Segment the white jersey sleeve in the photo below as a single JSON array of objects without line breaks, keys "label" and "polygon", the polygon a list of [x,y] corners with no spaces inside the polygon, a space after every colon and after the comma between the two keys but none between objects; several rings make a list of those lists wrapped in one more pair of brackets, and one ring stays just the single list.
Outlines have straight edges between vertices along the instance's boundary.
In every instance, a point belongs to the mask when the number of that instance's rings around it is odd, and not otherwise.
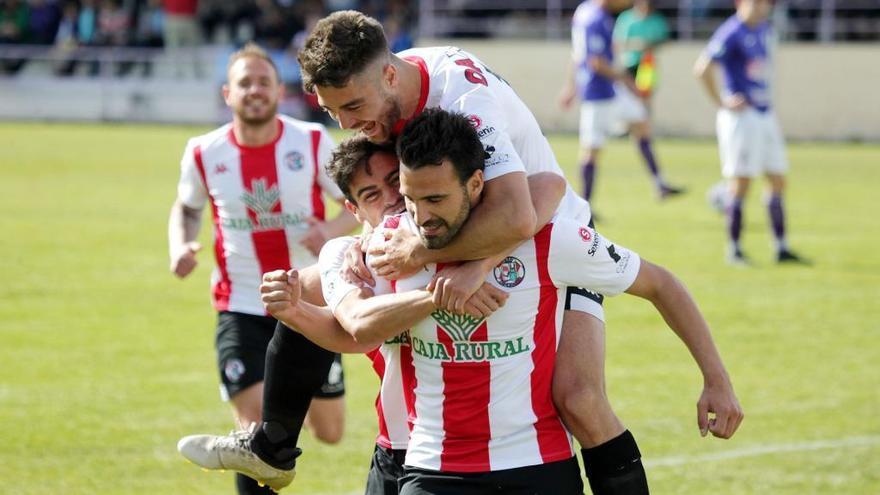
[{"label": "white jersey sleeve", "polygon": [[209,199],[207,189],[202,175],[198,169],[195,157],[195,149],[198,143],[195,139],[190,139],[188,142],[181,160],[181,172],[178,187],[178,198],[187,206],[194,209],[202,209]]},{"label": "white jersey sleeve", "polygon": [[563,218],[556,218],[552,226],[548,265],[550,277],[556,284],[585,288],[609,296],[617,295],[627,290],[636,279],[640,266],[640,257],[634,252],[602,236],[591,228],[579,222]]},{"label": "white jersey sleeve", "polygon": [[321,136],[318,151],[318,160],[317,181],[322,190],[335,199],[339,200],[343,198],[343,194],[337,185],[329,176],[326,171],[326,166],[330,161],[335,145],[333,138],[322,125],[321,130]]},{"label": "white jersey sleeve", "polygon": [[347,236],[332,239],[326,242],[320,252],[318,260],[323,295],[328,307],[334,311],[344,297],[353,290],[359,287],[348,282],[341,276],[341,272],[345,254],[352,244],[357,240],[353,237]]},{"label": "white jersey sleeve", "polygon": [[463,94],[450,104],[444,106],[446,110],[461,113],[467,116],[471,124],[475,128],[484,148],[486,156],[485,161],[484,176],[485,180],[490,180],[512,172],[526,172],[525,166],[514,145],[507,131],[508,123],[498,107],[499,103],[487,88],[477,85],[474,89]]}]

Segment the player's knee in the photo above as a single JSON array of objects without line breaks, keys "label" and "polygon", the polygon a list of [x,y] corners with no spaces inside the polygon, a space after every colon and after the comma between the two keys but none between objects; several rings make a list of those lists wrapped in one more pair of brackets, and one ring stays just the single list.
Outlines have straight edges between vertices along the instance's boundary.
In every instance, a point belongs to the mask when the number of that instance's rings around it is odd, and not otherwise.
[{"label": "player's knee", "polygon": [[562,379],[554,379],[552,390],[553,399],[557,409],[564,416],[570,416],[579,417],[602,408],[610,407],[603,383],[597,382],[579,377],[558,377]]}]

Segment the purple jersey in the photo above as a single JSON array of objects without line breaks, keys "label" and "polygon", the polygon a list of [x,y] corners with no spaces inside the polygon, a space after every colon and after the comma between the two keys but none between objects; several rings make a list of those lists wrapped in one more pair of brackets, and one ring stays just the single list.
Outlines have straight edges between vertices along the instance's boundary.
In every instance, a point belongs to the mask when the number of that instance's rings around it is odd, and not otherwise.
[{"label": "purple jersey", "polygon": [[726,94],[741,93],[750,105],[761,112],[766,112],[770,107],[768,40],[770,32],[769,22],[764,22],[752,28],[735,15],[725,21],[714,33],[708,45],[707,52],[710,58],[721,65],[724,73]]},{"label": "purple jersey", "polygon": [[573,59],[576,66],[576,80],[581,98],[586,101],[605,100],[615,97],[613,81],[593,71],[589,65],[589,58],[596,56],[603,57],[610,65],[613,61],[612,38],[614,18],[606,11],[588,0],[580,4],[576,10],[572,20],[572,35]]}]

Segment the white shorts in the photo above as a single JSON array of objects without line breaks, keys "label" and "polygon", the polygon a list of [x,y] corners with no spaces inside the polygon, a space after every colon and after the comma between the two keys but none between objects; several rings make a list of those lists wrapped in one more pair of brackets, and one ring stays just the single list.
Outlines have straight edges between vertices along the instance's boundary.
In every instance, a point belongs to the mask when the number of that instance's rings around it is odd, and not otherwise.
[{"label": "white shorts", "polygon": [[641,100],[622,84],[615,84],[615,97],[605,100],[583,101],[581,105],[580,124],[580,139],[581,147],[587,149],[598,149],[602,147],[607,137],[625,133],[629,125],[647,120],[647,111]]},{"label": "white shorts", "polygon": [[725,178],[742,177],[755,177],[763,174],[784,175],[788,168],[784,140],[780,127],[772,111],[760,112],[753,108],[748,108],[740,112],[724,109],[717,111],[716,125],[722,169],[722,174]]}]

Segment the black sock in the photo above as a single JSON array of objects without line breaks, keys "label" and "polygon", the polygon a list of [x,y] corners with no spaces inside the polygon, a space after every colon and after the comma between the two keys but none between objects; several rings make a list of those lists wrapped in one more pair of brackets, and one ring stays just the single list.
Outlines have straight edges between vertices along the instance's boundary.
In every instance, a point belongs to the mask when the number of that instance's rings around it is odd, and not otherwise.
[{"label": "black sock", "polygon": [[631,433],[627,430],[617,437],[593,448],[582,449],[585,472],[594,495],[645,495],[649,494],[646,476],[638,447]]},{"label": "black sock", "polygon": [[299,451],[296,447],[302,426],[313,396],[325,381],[334,359],[334,353],[316,345],[298,333],[279,323],[267,349],[262,412],[263,421],[251,441],[251,448],[262,460],[279,469],[293,469]]},{"label": "black sock", "polygon": [[235,477],[236,481],[237,494],[241,495],[274,495],[275,492],[271,490],[268,486],[264,486],[260,487],[257,481],[237,472]]}]

